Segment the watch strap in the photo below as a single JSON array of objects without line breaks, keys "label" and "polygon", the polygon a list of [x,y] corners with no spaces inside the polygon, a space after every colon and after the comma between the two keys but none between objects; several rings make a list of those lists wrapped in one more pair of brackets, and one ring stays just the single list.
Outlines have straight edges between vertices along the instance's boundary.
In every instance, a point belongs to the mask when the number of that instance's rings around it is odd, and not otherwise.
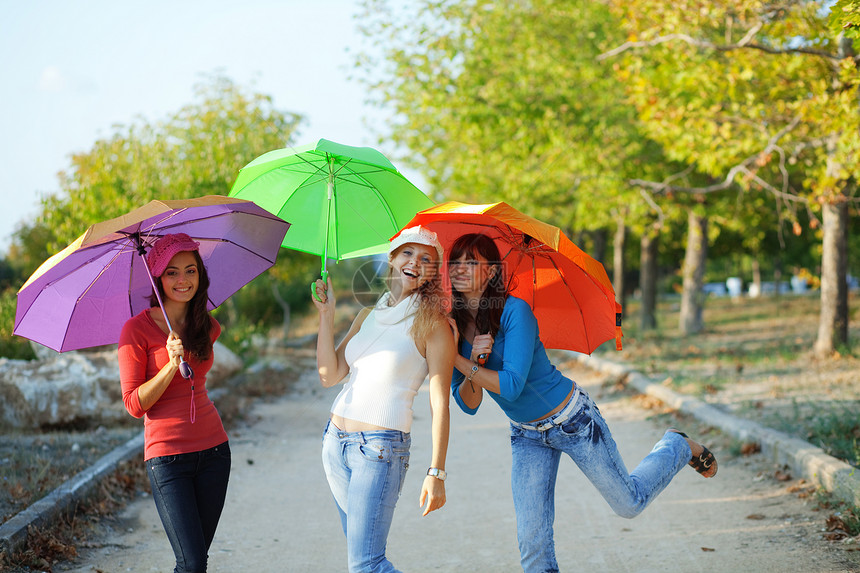
[{"label": "watch strap", "polygon": [[467,379],[467,381],[471,382],[473,377],[477,372],[479,368],[478,364],[473,364],[469,375]]}]

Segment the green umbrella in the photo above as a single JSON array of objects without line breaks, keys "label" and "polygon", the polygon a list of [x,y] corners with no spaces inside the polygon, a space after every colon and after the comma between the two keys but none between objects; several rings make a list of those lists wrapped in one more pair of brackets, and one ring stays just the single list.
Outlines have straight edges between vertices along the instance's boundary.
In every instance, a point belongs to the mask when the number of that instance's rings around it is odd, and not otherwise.
[{"label": "green umbrella", "polygon": [[433,206],[434,202],[404,177],[382,153],[369,147],[353,147],[321,139],[314,144],[271,151],[257,158],[241,169],[229,196],[253,201],[262,208],[291,223],[290,230],[281,246],[322,256],[322,280],[327,281],[326,260],[339,260],[386,252],[389,240],[419,211]]}]

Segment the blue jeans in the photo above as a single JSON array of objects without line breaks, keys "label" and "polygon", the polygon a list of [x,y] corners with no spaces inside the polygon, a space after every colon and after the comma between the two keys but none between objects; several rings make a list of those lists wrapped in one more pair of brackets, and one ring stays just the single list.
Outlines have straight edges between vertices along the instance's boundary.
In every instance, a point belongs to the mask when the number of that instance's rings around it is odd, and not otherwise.
[{"label": "blue jeans", "polygon": [[411,438],[410,434],[394,430],[359,432],[342,432],[329,421],[323,438],[322,459],[327,479],[340,515],[343,530],[347,540],[348,568],[349,573],[366,572],[393,572],[397,571],[385,555],[386,545],[396,503],[400,494],[408,467]]},{"label": "blue jeans", "polygon": [[559,572],[553,542],[554,498],[558,466],[562,452],[568,454],[618,515],[628,518],[635,517],[668,485],[673,478],[691,459],[691,450],[685,439],[676,432],[667,432],[633,471],[628,473],[607,425],[597,406],[581,389],[574,410],[566,419],[558,420],[553,417],[530,424],[536,426],[549,421],[555,421],[551,428],[541,431],[525,429],[511,423],[512,467],[512,486],[522,567],[525,572]]},{"label": "blue jeans", "polygon": [[151,458],[145,462],[154,500],[164,528],[175,554],[176,562],[174,573],[197,573],[206,572],[208,553],[224,504],[231,466],[231,453],[228,441],[218,446],[198,452]]}]

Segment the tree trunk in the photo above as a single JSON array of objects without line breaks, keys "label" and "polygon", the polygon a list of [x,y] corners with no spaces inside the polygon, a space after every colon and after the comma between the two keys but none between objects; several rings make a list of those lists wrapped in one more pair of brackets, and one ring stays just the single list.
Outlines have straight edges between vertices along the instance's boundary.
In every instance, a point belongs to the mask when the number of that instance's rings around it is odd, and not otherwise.
[{"label": "tree trunk", "polygon": [[758,257],[761,254],[756,250],[755,256],[752,261],[752,284],[755,285],[755,291],[761,294],[761,266]]},{"label": "tree trunk", "polygon": [[688,230],[687,243],[683,271],[683,287],[680,316],[680,330],[682,334],[692,334],[701,332],[704,328],[703,317],[704,298],[703,287],[703,280],[707,255],[707,217],[698,215],[691,209],[688,216]]},{"label": "tree trunk", "polygon": [[616,300],[622,307],[622,314],[625,307],[626,300],[625,283],[624,277],[625,273],[624,254],[627,236],[627,227],[626,229],[624,218],[619,216],[617,219],[617,227],[614,235],[613,248],[613,285],[615,292]]},{"label": "tree trunk", "polygon": [[[822,216],[823,232],[820,311],[818,335],[814,347],[814,354],[820,358],[829,356],[836,350],[838,345],[848,345],[848,324],[847,247],[849,213],[846,198],[854,195],[856,181],[842,181],[836,184],[843,186],[832,202],[824,204]],[[839,180],[843,167],[835,158],[839,135],[834,134],[827,143],[828,158],[825,175],[833,180]],[[840,35],[838,46],[840,57],[855,57],[853,39]],[[840,79],[834,75],[833,81],[834,87],[841,87]],[[853,88],[857,97],[858,88]]]},{"label": "tree trunk", "polygon": [[591,232],[592,240],[593,241],[592,254],[593,258],[602,263],[605,261],[607,246],[607,229],[598,229]]},{"label": "tree trunk", "polygon": [[281,308],[283,312],[282,329],[282,340],[286,340],[288,336],[291,319],[291,308],[289,303],[285,300],[283,298],[278,288],[278,280],[270,276],[270,283],[272,292],[275,300]]},{"label": "tree trunk", "polygon": [[657,259],[659,239],[659,232],[652,228],[647,228],[643,234],[640,241],[641,248],[640,253],[640,276],[641,306],[641,328],[643,332],[656,329],[657,325],[656,316],[657,294]]},{"label": "tree trunk", "polygon": [[848,202],[842,201],[837,203],[825,204],[823,208],[823,231],[820,312],[818,335],[814,347],[815,355],[823,358],[831,355],[839,345],[848,343],[847,256],[848,212]]}]

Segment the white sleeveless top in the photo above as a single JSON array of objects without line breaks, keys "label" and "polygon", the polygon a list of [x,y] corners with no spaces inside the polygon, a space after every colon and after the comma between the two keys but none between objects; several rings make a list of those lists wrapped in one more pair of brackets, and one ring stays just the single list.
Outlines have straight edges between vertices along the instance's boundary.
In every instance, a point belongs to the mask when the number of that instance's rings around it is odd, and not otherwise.
[{"label": "white sleeveless top", "polygon": [[409,433],[413,417],[412,403],[416,394],[429,372],[426,360],[419,352],[409,332],[413,322],[418,302],[417,295],[410,295],[393,307],[386,306],[391,294],[387,292],[365,319],[360,329],[348,343],[345,349],[345,358],[350,370],[348,380],[334,401],[330,412],[342,417],[387,428]]}]

